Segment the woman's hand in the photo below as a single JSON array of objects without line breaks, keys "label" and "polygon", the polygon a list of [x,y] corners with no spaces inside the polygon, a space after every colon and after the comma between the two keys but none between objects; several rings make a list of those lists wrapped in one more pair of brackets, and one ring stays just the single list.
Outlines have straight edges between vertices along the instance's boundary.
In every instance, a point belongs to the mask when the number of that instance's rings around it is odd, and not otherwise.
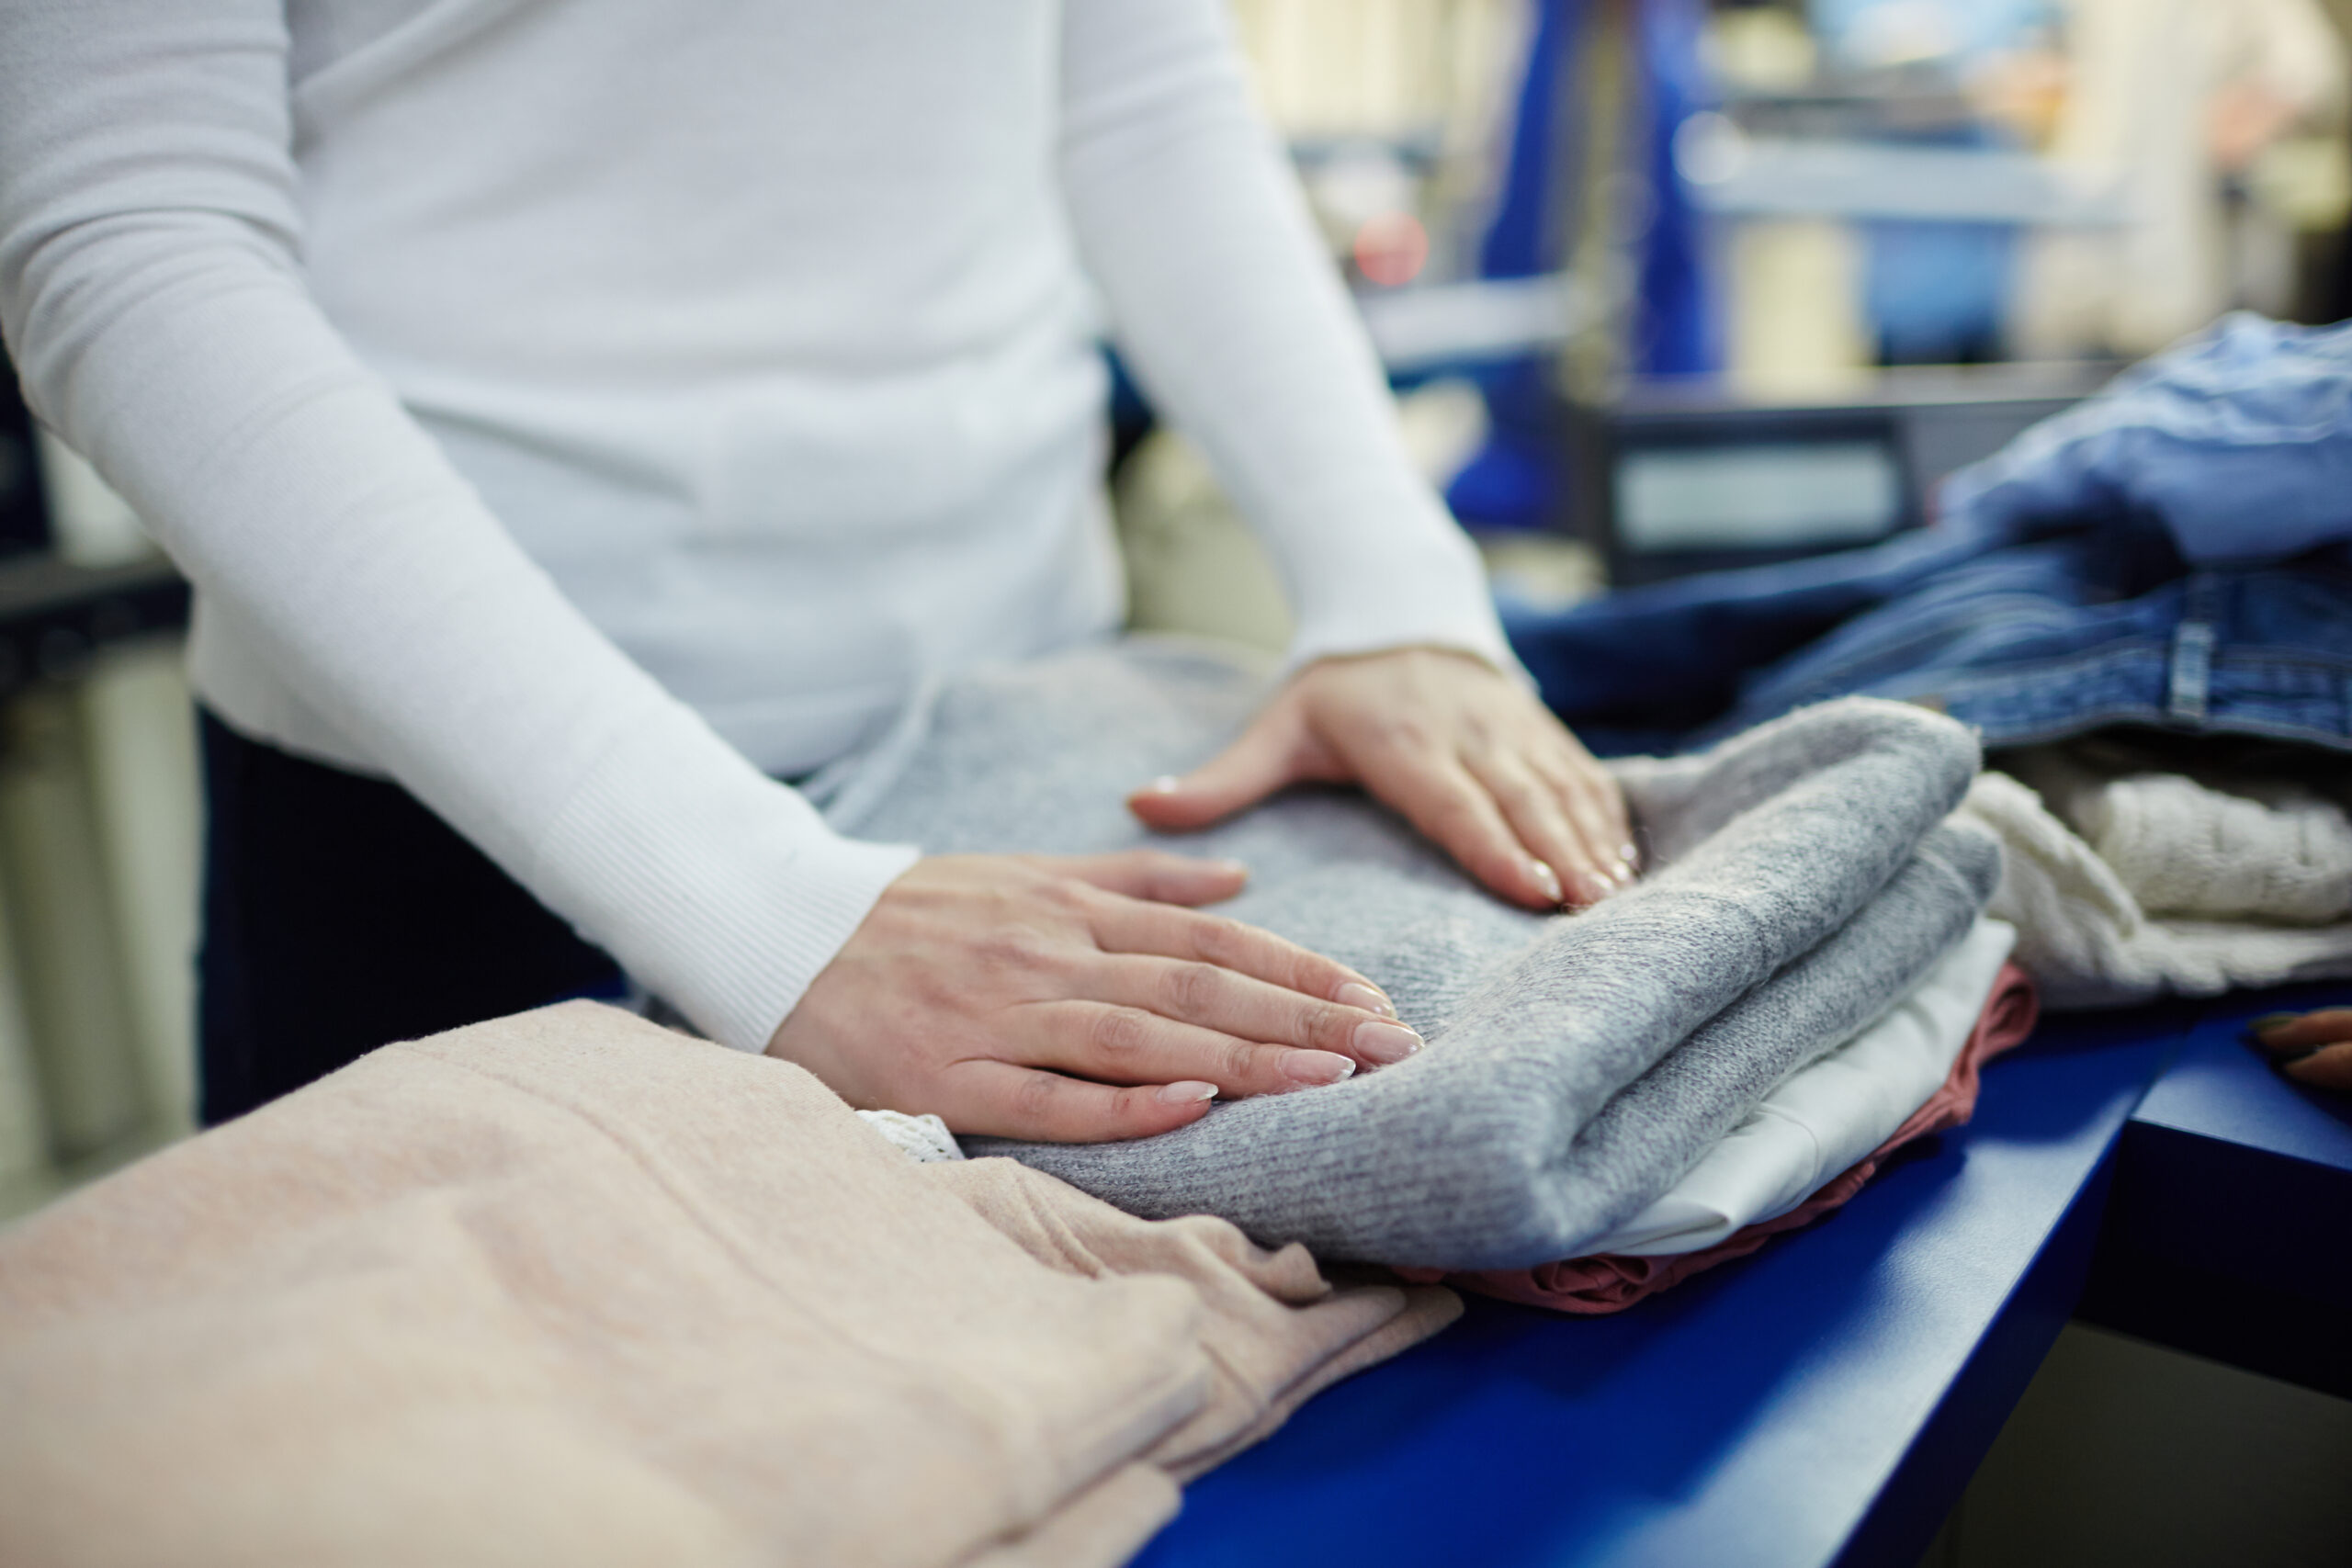
[{"label": "woman's hand", "polygon": [[2249,1027],[2255,1038],[2286,1075],[2313,1087],[2352,1091],[2352,1008],[2331,1008],[2301,1014],[2272,1014],[2255,1020]]},{"label": "woman's hand", "polygon": [[1186,908],[1233,897],[1247,878],[1241,866],[1142,851],[1091,857],[957,856],[924,858],[889,886],[843,948],[819,975],[767,1045],[767,1053],[805,1066],[854,1106],[939,1114],[953,1130],[1063,1143],[1150,1136],[1197,1120],[1216,1094],[1232,1098],[1326,1085],[1413,1054],[1421,1043],[1364,976],[1261,931]]},{"label": "woman's hand", "polygon": [[1589,905],[1631,883],[1636,859],[1622,795],[1615,783],[1566,728],[1519,684],[1467,653],[1416,649],[1318,661],[1299,671],[1230,748],[1186,777],[1159,781],[1130,797],[1129,806],[1148,825],[1169,831],[1200,828],[1228,816],[1295,782],[1357,783],[1398,811],[1493,892],[1527,907]]}]

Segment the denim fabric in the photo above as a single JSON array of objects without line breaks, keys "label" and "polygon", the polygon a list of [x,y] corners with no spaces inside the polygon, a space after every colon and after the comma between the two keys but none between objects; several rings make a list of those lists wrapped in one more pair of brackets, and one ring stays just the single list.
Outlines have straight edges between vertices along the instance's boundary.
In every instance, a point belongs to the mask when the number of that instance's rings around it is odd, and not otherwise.
[{"label": "denim fabric", "polygon": [[2308,329],[2241,312],[2121,375],[2098,395],[2028,430],[1997,455],[1951,478],[1941,497],[1943,513],[2013,537],[2042,525],[2128,515],[2154,517],[2168,530],[2184,558],[2196,565],[2244,565],[2287,558],[2352,537],[2352,323]]},{"label": "denim fabric", "polygon": [[1978,728],[1988,747],[2046,740],[2116,725],[2256,735],[2352,750],[2352,326],[2312,331],[2236,316],[1949,480],[1938,525],[1878,546],[1783,565],[1679,579],[1541,615],[1505,610],[1506,628],[1550,704],[1605,753],[1697,747],[1810,702],[1856,692],[1925,703]]}]

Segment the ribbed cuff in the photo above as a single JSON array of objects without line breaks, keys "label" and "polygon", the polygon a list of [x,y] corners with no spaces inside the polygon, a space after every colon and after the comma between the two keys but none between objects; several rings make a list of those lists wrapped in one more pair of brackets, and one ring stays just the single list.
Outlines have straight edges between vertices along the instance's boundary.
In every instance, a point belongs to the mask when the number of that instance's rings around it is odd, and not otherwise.
[{"label": "ribbed cuff", "polygon": [[740,1050],[760,1051],[811,981],[846,942],[883,891],[919,857],[916,848],[845,840],[834,834],[798,793],[763,775],[682,706],[656,716],[606,757],[560,812],[540,840],[535,883],[592,940],[605,945],[635,978],[676,1006],[711,1038]]}]

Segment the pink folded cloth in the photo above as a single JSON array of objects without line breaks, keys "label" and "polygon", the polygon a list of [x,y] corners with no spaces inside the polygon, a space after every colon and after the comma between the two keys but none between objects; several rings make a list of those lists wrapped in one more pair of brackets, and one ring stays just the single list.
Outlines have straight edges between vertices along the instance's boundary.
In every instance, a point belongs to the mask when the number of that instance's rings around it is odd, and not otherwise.
[{"label": "pink folded cloth", "polygon": [[1177,1509],[1178,1485],[1263,1436],[1314,1392],[1440,1329],[1460,1308],[1452,1292],[1329,1280],[1302,1247],[1266,1252],[1221,1218],[1144,1221],[1008,1160],[917,1166],[800,1067],[681,1037],[619,1010],[577,1001],[379,1050],[322,1081],[129,1168],[0,1232],[0,1563],[60,1568],[125,1564],[628,1568],[842,1562],[878,1568],[1115,1568]]},{"label": "pink folded cloth", "polygon": [[1804,1226],[1851,1200],[1895,1151],[1915,1141],[1964,1123],[1973,1116],[1983,1064],[2025,1041],[2037,1022],[2040,1003],[2032,981],[2025,972],[2013,964],[2003,966],[1974,1027],[1943,1086],[1872,1153],[1825,1185],[1793,1211],[1745,1227],[1712,1247],[1686,1254],[1662,1257],[1597,1255],[1539,1265],[1530,1269],[1442,1275],[1439,1269],[1397,1269],[1408,1280],[1424,1283],[1440,1278],[1458,1288],[1570,1314],[1595,1315],[1614,1313],[1725,1261],[1754,1253],[1775,1235]]}]

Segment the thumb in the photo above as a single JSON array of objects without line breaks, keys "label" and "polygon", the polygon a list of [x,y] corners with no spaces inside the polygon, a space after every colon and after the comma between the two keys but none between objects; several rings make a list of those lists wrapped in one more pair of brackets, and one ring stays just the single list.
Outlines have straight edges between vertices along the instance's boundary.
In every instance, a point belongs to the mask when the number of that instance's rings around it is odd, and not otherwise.
[{"label": "thumb", "polygon": [[1126,803],[1136,817],[1155,829],[1178,831],[1205,827],[1252,805],[1307,774],[1299,764],[1295,721],[1284,714],[1272,713],[1262,716],[1219,755],[1184,777],[1162,777],[1131,795]]}]

